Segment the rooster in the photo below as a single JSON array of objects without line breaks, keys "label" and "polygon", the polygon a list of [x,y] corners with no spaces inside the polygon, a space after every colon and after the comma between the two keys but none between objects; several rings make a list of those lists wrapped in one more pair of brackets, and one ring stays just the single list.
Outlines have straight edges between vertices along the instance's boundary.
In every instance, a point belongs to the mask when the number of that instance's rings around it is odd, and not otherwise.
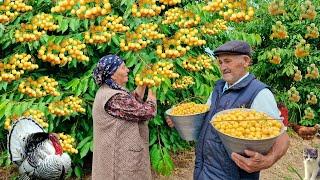
[{"label": "rooster", "polygon": [[64,179],[65,175],[71,166],[71,160],[68,154],[64,153],[57,137],[56,134],[52,134],[46,133],[42,127],[30,117],[22,117],[17,121],[13,124],[12,128],[9,133],[8,138],[8,147],[10,159],[14,164],[18,166],[20,175],[21,173],[20,179],[26,180],[37,179],[44,179],[48,180],[55,179]]}]

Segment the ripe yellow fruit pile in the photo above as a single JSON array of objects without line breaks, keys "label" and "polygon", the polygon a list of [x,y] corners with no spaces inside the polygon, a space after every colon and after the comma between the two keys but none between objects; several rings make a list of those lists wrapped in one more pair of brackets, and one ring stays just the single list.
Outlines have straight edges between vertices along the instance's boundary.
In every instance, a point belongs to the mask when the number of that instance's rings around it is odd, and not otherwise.
[{"label": "ripe yellow fruit pile", "polygon": [[[76,6],[78,3],[78,1],[72,0],[63,0],[65,1],[60,1],[57,6],[51,8],[51,12],[53,13],[57,12],[58,13],[69,11],[81,19],[93,19],[98,17],[99,16],[103,16],[111,12],[111,5],[108,0],[79,0],[80,6]],[[94,3],[95,7],[90,7],[86,5],[93,3]],[[75,6],[74,10],[73,8]]]},{"label": "ripe yellow fruit pile", "polygon": [[206,34],[213,35],[217,34],[223,31],[227,30],[227,26],[226,25],[227,21],[221,19],[217,19],[212,22],[204,24],[201,28],[201,31]]},{"label": "ripe yellow fruit pile", "polygon": [[271,2],[268,8],[269,13],[272,15],[281,15],[286,13],[285,9],[284,2],[283,0],[279,1],[280,0],[275,0]]},{"label": "ripe yellow fruit pile", "polygon": [[180,116],[185,116],[198,114],[206,112],[209,110],[209,106],[205,104],[197,104],[194,102],[190,102],[186,103],[183,103],[173,107],[171,113],[171,115]]},{"label": "ripe yellow fruit pile", "polygon": [[34,81],[30,76],[26,81],[23,81],[19,84],[18,91],[31,97],[35,97],[37,98],[45,96],[49,94],[53,95],[54,96],[58,96],[61,94],[57,91],[56,87],[58,84],[59,83],[52,78],[47,77],[49,76],[43,76]]},{"label": "ripe yellow fruit pile", "polygon": [[77,148],[76,150],[75,147],[75,139],[71,136],[67,134],[61,133],[57,134],[59,135],[59,141],[63,149],[63,151],[74,154],[77,154],[78,152]]},{"label": "ripe yellow fruit pile", "polygon": [[311,120],[315,118],[315,115],[313,110],[309,107],[305,109],[304,112],[305,115],[304,115],[303,119],[307,119]]},{"label": "ripe yellow fruit pile", "polygon": [[46,35],[46,31],[54,31],[58,29],[60,27],[59,26],[55,24],[54,20],[52,15],[43,13],[40,13],[33,17],[30,24],[27,24],[21,23],[21,29],[16,30],[15,34],[15,38],[17,42],[27,42],[39,40],[45,33]]},{"label": "ripe yellow fruit pile", "polygon": [[230,136],[242,139],[246,139],[255,140],[265,139],[277,136],[280,134],[282,126],[280,121],[276,120],[273,118],[262,112],[258,112],[254,110],[232,110],[222,114],[217,115],[213,120],[212,118],[211,124],[219,131]]},{"label": "ripe yellow fruit pile", "polygon": [[126,32],[126,36],[125,39],[121,39],[120,42],[120,47],[121,51],[138,51],[146,47],[151,41],[144,38],[143,38],[142,34],[134,32]]},{"label": "ripe yellow fruit pile", "polygon": [[16,30],[15,33],[15,38],[16,42],[27,42],[36,41],[40,39],[45,33],[46,35],[46,31],[42,30],[43,31],[38,31],[37,28],[38,27],[31,24],[27,24],[21,23],[21,29]]},{"label": "ripe yellow fruit pile", "polygon": [[176,80],[172,85],[173,89],[184,89],[191,85],[195,84],[194,79],[190,76],[182,76],[182,77]]},{"label": "ripe yellow fruit pile", "polygon": [[[103,16],[111,12],[111,5],[109,2],[109,0],[80,0],[80,8],[77,10],[71,11],[72,14],[76,14],[80,19],[93,19],[98,17],[99,16]],[[96,3],[95,7],[89,8],[86,4],[91,2],[95,2]]]},{"label": "ripe yellow fruit pile", "polygon": [[165,37],[165,35],[158,32],[157,33],[158,25],[153,23],[148,23],[146,24],[142,24],[137,27],[136,32],[136,33],[140,34],[144,37],[151,40],[157,39],[161,39]]},{"label": "ripe yellow fruit pile", "polygon": [[100,25],[106,28],[105,30],[111,30],[113,32],[125,32],[129,30],[130,29],[129,27],[122,24],[123,18],[120,16],[112,15],[110,15],[106,17],[101,21]]},{"label": "ripe yellow fruit pile", "polygon": [[305,38],[315,39],[319,37],[319,33],[318,29],[313,22],[312,24],[311,22],[310,26],[307,26],[307,34],[306,32]]},{"label": "ripe yellow fruit pile", "polygon": [[212,60],[209,56],[205,55],[202,54],[195,58],[194,57],[190,57],[182,63],[183,68],[184,68],[190,71],[195,71],[195,72],[199,71],[203,69],[212,69]]},{"label": "ripe yellow fruit pile", "polygon": [[79,97],[78,97],[69,96],[64,99],[63,100],[50,103],[48,107],[49,112],[58,116],[68,116],[76,112],[84,113],[85,111],[85,109],[81,106],[83,102]]},{"label": "ripe yellow fruit pile", "polygon": [[[179,29],[175,34],[173,38],[164,38],[163,41],[163,45],[158,45],[157,47],[156,54],[161,58],[177,58],[182,56],[185,55],[188,50],[193,46],[200,46],[206,44],[205,40],[200,39],[198,30],[196,28],[192,28],[188,29],[182,28],[184,29]],[[185,47],[182,45],[186,45]]]},{"label": "ripe yellow fruit pile", "polygon": [[60,64],[58,65],[63,66],[67,63],[75,59],[80,62],[82,62],[89,61],[89,57],[84,55],[84,50],[87,46],[79,40],[78,40],[70,38],[63,40],[60,44],[56,44],[52,42],[49,42],[47,47],[42,45],[38,52],[38,57],[44,61],[45,62],[49,62],[53,65],[55,65]]},{"label": "ripe yellow fruit pile", "polygon": [[190,11],[185,10],[181,8],[172,8],[174,9],[169,9],[169,10],[165,12],[165,18],[162,22],[162,24],[173,24],[177,25],[181,28],[190,28],[196,26],[200,23],[201,19],[199,15],[197,15]]},{"label": "ripe yellow fruit pile", "polygon": [[53,17],[51,14],[39,13],[41,14],[38,14],[31,19],[31,23],[32,25],[37,27],[46,31],[54,31],[59,28],[59,26],[55,24]]},{"label": "ripe yellow fruit pile", "polygon": [[318,100],[317,102],[317,96],[313,93],[315,92],[309,92],[311,93],[307,95],[307,99],[306,103],[308,104],[312,104],[313,105],[317,104]]},{"label": "ripe yellow fruit pile", "polygon": [[297,91],[295,87],[291,87],[288,91],[289,100],[295,102],[299,102],[301,98],[298,91]]},{"label": "ripe yellow fruit pile", "polygon": [[228,20],[236,22],[244,21],[248,21],[252,19],[254,15],[254,11],[253,7],[247,7],[246,0],[235,1],[223,0],[214,0],[207,3],[209,4],[205,6],[204,5],[203,10],[211,12],[219,12],[219,15],[224,17],[225,20]]},{"label": "ripe yellow fruit pile", "polygon": [[[31,116],[32,118],[33,119],[38,123],[44,128],[48,128],[47,118],[46,120],[45,115],[42,111],[35,109],[31,109],[26,111],[23,114],[23,116],[27,117]],[[21,117],[13,116],[12,117],[8,117],[5,119],[4,128],[4,129],[9,130],[11,129],[11,123],[16,121]]]},{"label": "ripe yellow fruit pile", "polygon": [[92,25],[94,26],[90,26],[90,30],[89,31],[84,33],[84,38],[86,43],[93,44],[99,44],[109,42],[111,39],[115,34],[114,32],[109,32],[105,31],[105,27],[101,26],[96,26]]},{"label": "ripe yellow fruit pile", "polygon": [[163,9],[165,9],[165,7],[164,5],[158,6],[157,7],[156,0],[139,0],[139,2],[132,5],[132,11],[131,11],[133,16],[136,17],[152,17],[160,14]]},{"label": "ripe yellow fruit pile", "polygon": [[57,12],[63,12],[69,10],[71,10],[73,7],[77,2],[76,0],[61,0],[63,1],[59,1],[57,5],[51,8],[51,11],[52,13]]},{"label": "ripe yellow fruit pile", "polygon": [[313,79],[317,79],[319,76],[319,71],[315,64],[312,63],[308,68],[307,66],[307,74],[304,76],[307,78]]},{"label": "ripe yellow fruit pile", "polygon": [[10,117],[6,117],[4,124],[4,129],[8,130],[8,131],[12,128],[11,124],[14,122],[15,122],[20,118],[16,115],[14,115]]},{"label": "ripe yellow fruit pile", "polygon": [[314,20],[316,17],[317,13],[315,9],[315,7],[310,0],[306,0],[304,4],[301,7],[301,12],[300,19],[305,19]]},{"label": "ripe yellow fruit pile", "polygon": [[25,70],[30,71],[35,70],[33,69],[38,69],[38,65],[32,63],[31,55],[24,53],[20,54],[16,54],[11,57],[8,63],[4,63],[0,62],[0,81],[4,81],[11,82],[18,79],[24,74]]},{"label": "ripe yellow fruit pile", "polygon": [[275,38],[278,39],[285,39],[289,37],[287,31],[286,27],[283,25],[281,21],[277,21],[276,24],[277,25],[272,25],[272,33],[270,37],[271,40]]},{"label": "ripe yellow fruit pile", "polygon": [[135,32],[127,32],[126,34],[126,38],[120,40],[120,47],[121,51],[136,51],[140,50],[144,48],[150,43],[151,43],[151,40],[164,38],[166,36],[165,35],[158,32],[157,33],[158,24],[148,23],[146,24],[141,24],[136,28]]},{"label": "ripe yellow fruit pile", "polygon": [[302,80],[302,76],[301,72],[298,68],[297,66],[294,66],[295,73],[294,76],[294,81],[301,81]]},{"label": "ripe yellow fruit pile", "polygon": [[188,45],[189,46],[200,46],[206,44],[206,42],[205,40],[201,40],[199,36],[200,36],[199,30],[195,28],[191,28],[189,29],[180,29],[175,35],[175,39],[179,40],[183,43]]},{"label": "ripe yellow fruit pile", "polygon": [[267,55],[268,58],[270,63],[275,64],[280,64],[281,62],[281,58],[280,54],[279,49],[274,48],[270,51],[272,52],[268,52]]},{"label": "ripe yellow fruit pile", "polygon": [[121,23],[123,19],[121,17],[113,15],[111,15],[106,17],[101,21],[101,22],[99,26],[91,25],[89,31],[85,32],[84,33],[84,38],[86,43],[93,44],[99,44],[108,42],[111,40],[112,36],[114,36],[116,32],[124,32],[130,29],[129,28],[128,26],[125,26]]},{"label": "ripe yellow fruit pile", "polygon": [[35,109],[30,109],[23,113],[23,116],[29,117],[27,116],[32,116],[33,119],[37,122],[44,128],[48,128],[48,126],[49,126],[45,117],[45,115],[42,111]]},{"label": "ripe yellow fruit pile", "polygon": [[[4,0],[2,5],[0,5],[0,24],[5,23],[13,21],[20,13],[18,12],[24,12],[32,10],[32,6],[29,6],[25,4],[23,0],[17,0],[13,1],[9,0]],[[13,11],[15,12],[12,12]]]},{"label": "ripe yellow fruit pile", "polygon": [[181,0],[159,0],[160,3],[171,6],[181,3]]},{"label": "ripe yellow fruit pile", "polygon": [[296,45],[295,54],[296,57],[301,58],[305,57],[309,55],[310,48],[310,44],[307,44],[306,41],[307,40],[301,39],[299,43]]},{"label": "ripe yellow fruit pile", "polygon": [[175,73],[174,72],[172,68],[175,66],[170,62],[163,62],[159,61],[151,67],[143,69],[144,70],[140,73],[136,75],[135,80],[136,85],[145,85],[149,87],[155,86],[159,86],[161,83],[161,82],[165,80],[165,78],[175,78],[179,77],[179,74]]}]

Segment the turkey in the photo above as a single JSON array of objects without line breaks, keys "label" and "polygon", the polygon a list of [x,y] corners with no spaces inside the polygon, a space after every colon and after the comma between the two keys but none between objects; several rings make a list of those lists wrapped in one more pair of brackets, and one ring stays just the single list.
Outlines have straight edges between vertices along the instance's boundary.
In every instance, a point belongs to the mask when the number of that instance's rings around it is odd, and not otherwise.
[{"label": "turkey", "polygon": [[53,180],[56,179],[64,179],[65,175],[71,166],[71,160],[68,154],[64,153],[57,137],[55,134],[46,133],[42,127],[30,117],[23,117],[16,121],[13,125],[8,135],[8,148],[10,159],[14,164],[18,166],[20,175],[21,173],[20,179],[26,180],[39,179]]}]

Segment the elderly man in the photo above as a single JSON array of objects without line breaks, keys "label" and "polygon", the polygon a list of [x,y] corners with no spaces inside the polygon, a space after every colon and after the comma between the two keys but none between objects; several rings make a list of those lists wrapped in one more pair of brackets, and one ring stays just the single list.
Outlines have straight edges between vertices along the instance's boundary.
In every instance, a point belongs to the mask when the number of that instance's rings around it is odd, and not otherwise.
[{"label": "elderly man", "polygon": [[[215,129],[211,126],[209,122],[216,113],[227,109],[243,107],[250,108],[265,112],[276,118],[280,118],[275,99],[268,86],[256,79],[253,75],[247,71],[251,63],[251,48],[246,42],[240,41],[230,41],[218,47],[213,54],[218,58],[220,69],[222,73],[223,79],[218,81],[208,100],[207,104],[211,105],[210,109],[202,126],[196,148],[196,156],[194,174],[194,180],[205,180],[209,179],[218,180],[237,180],[241,179],[250,180],[259,180],[260,170],[269,168],[286,153],[289,146],[289,136],[285,133],[277,139],[270,151],[265,155],[248,150],[245,151],[245,157],[233,152],[230,157],[222,143]],[[172,120],[167,117],[167,122],[170,127],[174,126]]]}]

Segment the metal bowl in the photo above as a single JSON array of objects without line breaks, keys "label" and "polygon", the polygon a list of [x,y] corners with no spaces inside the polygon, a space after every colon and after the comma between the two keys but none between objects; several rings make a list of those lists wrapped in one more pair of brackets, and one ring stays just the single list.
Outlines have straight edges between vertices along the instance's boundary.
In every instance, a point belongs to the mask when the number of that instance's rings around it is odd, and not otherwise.
[{"label": "metal bowl", "polygon": [[197,141],[201,129],[202,123],[203,123],[207,112],[191,115],[177,116],[179,115],[171,115],[172,107],[165,112],[167,116],[168,116],[173,120],[174,124],[174,125],[182,139],[183,139],[187,141]]},{"label": "metal bowl", "polygon": [[[273,137],[265,139],[257,140],[242,139],[230,136],[221,132],[212,125],[213,127],[217,132],[224,146],[230,155],[233,151],[239,154],[244,155],[244,150],[246,149],[258,152],[264,155],[268,153],[270,149],[273,145],[277,138],[282,135],[285,131],[285,128],[283,123],[281,120],[281,124],[282,126],[281,131],[278,136]],[[234,109],[230,109],[222,111],[214,115],[211,121],[212,122],[215,118],[217,115],[221,114],[234,110],[238,109],[248,111],[253,110],[251,109],[238,108]]]}]

